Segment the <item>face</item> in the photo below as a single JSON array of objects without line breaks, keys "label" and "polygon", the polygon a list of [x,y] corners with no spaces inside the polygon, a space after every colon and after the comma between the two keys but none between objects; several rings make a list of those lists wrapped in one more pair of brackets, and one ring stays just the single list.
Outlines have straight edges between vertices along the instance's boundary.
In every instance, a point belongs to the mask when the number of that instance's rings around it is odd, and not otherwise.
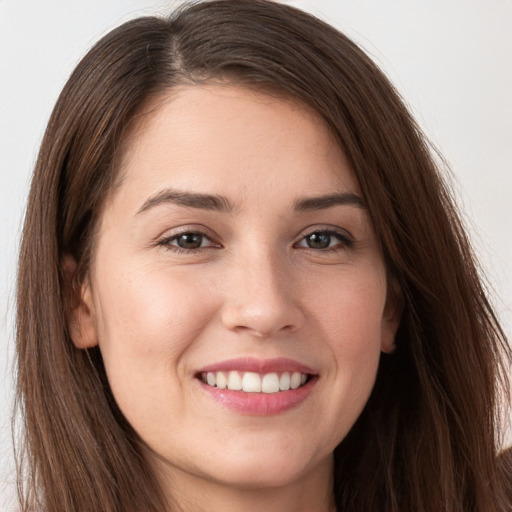
[{"label": "face", "polygon": [[356,180],[344,156],[320,118],[301,104],[226,85],[188,86],[174,91],[141,120],[125,142],[119,185],[108,199],[100,221],[90,272],[84,284],[73,339],[80,349],[99,344],[114,397],[126,418],[147,445],[148,457],[160,473],[178,479],[180,474],[232,486],[282,486],[332,468],[332,452],[356,421],[373,387],[381,350],[391,350],[396,326],[393,312],[387,309],[386,269]]}]

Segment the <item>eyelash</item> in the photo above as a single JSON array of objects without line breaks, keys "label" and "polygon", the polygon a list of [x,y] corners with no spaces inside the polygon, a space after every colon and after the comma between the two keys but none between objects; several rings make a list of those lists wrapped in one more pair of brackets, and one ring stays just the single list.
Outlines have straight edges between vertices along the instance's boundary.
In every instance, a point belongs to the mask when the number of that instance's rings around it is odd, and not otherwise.
[{"label": "eyelash", "polygon": [[[300,242],[295,243],[294,247],[301,248],[316,252],[334,252],[342,250],[346,250],[352,248],[354,244],[354,240],[346,233],[330,228],[323,229],[317,228],[301,236]],[[213,241],[212,238],[202,231],[194,230],[185,230],[165,237],[158,241],[156,245],[179,254],[192,254],[209,249],[222,247],[221,245]],[[299,244],[314,235],[325,235],[331,238],[334,237],[340,242],[333,247],[317,248],[302,246]],[[205,239],[209,241],[211,245],[196,247],[198,248],[188,249],[173,244],[172,242],[176,241],[181,237],[187,235],[195,235],[201,237],[201,245]]]},{"label": "eyelash", "polygon": [[[179,254],[193,254],[206,249],[216,248],[220,247],[220,244],[216,244],[212,239],[212,238],[205,233],[201,231],[195,230],[185,230],[178,233],[165,237],[157,242],[157,246],[161,246],[168,250],[174,251]],[[196,235],[202,237],[202,243],[204,239],[209,240],[212,244],[205,247],[200,247],[192,249],[188,249],[180,247],[176,245],[172,244],[172,242],[177,240],[184,235]]]},{"label": "eyelash", "polygon": [[353,238],[347,233],[340,230],[336,230],[331,227],[329,228],[317,228],[303,235],[299,242],[293,245],[298,248],[300,242],[302,242],[313,235],[326,235],[331,238],[333,237],[337,239],[339,243],[332,247],[322,248],[304,247],[302,248],[317,252],[325,252],[345,250],[352,248],[354,244]]}]

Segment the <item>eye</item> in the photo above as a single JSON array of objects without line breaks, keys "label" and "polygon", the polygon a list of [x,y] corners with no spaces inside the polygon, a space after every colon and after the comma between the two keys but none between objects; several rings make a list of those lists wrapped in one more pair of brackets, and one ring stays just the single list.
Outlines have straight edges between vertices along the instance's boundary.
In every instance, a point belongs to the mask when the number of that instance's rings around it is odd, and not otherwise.
[{"label": "eye", "polygon": [[203,248],[213,247],[217,246],[208,236],[203,233],[195,231],[186,231],[174,235],[168,236],[158,242],[158,246],[163,246],[172,250],[194,251]]},{"label": "eye", "polygon": [[310,233],[303,237],[297,245],[299,247],[303,247],[316,250],[323,250],[347,248],[353,245],[353,241],[347,236],[333,230],[317,230]]}]

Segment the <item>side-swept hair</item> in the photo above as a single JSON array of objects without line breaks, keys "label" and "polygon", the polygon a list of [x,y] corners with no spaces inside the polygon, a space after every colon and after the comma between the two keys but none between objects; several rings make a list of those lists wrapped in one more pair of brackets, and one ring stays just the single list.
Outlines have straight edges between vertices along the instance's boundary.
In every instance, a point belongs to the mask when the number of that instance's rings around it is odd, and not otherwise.
[{"label": "side-swept hair", "polygon": [[387,266],[392,297],[403,312],[394,355],[383,355],[374,391],[357,423],[335,451],[335,499],[343,512],[504,512],[508,507],[496,458],[499,450],[499,403],[507,388],[505,365],[510,355],[505,336],[486,297],[472,252],[450,193],[438,171],[438,159],[388,80],[356,44],[327,24],[290,6],[263,0],[220,0],[188,5],[166,19],[146,17],[127,22],[101,39],[78,64],[58,99],[43,140],[32,182],[20,253],[17,298],[17,331],[18,405],[24,424],[25,442],[19,449],[19,491],[23,512],[37,508],[46,512],[161,512],[168,507],[145,460],[140,440],[118,409],[110,392],[99,349],[79,350],[71,343],[65,316],[66,280],[61,264],[62,254],[71,254],[78,263],[78,279],[87,272],[98,217],[115,180],[116,159],[124,131],[147,101],[179,85],[228,80],[240,86],[292,96],[319,113],[346,155],[363,193]]}]

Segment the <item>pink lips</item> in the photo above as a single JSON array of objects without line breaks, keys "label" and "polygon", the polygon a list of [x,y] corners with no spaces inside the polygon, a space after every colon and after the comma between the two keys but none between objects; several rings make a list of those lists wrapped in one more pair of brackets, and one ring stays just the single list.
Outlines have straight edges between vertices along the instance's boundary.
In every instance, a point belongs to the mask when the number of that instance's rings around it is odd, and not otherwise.
[{"label": "pink lips", "polygon": [[200,370],[200,373],[223,371],[232,371],[253,372],[261,374],[275,372],[298,372],[313,375],[317,373],[310,368],[290,359],[284,358],[278,358],[267,360],[261,360],[253,358],[239,358],[224,361],[206,366]]},{"label": "pink lips", "polygon": [[210,372],[229,371],[252,372],[263,374],[275,372],[298,372],[309,375],[308,381],[299,388],[275,393],[251,393],[218,388],[210,386],[198,379],[203,390],[214,400],[231,409],[247,415],[261,416],[274,415],[287,411],[297,406],[307,398],[318,380],[318,375],[316,371],[291,359],[281,358],[266,360],[261,360],[253,358],[242,358],[223,361],[206,366],[199,371],[198,375]]}]

